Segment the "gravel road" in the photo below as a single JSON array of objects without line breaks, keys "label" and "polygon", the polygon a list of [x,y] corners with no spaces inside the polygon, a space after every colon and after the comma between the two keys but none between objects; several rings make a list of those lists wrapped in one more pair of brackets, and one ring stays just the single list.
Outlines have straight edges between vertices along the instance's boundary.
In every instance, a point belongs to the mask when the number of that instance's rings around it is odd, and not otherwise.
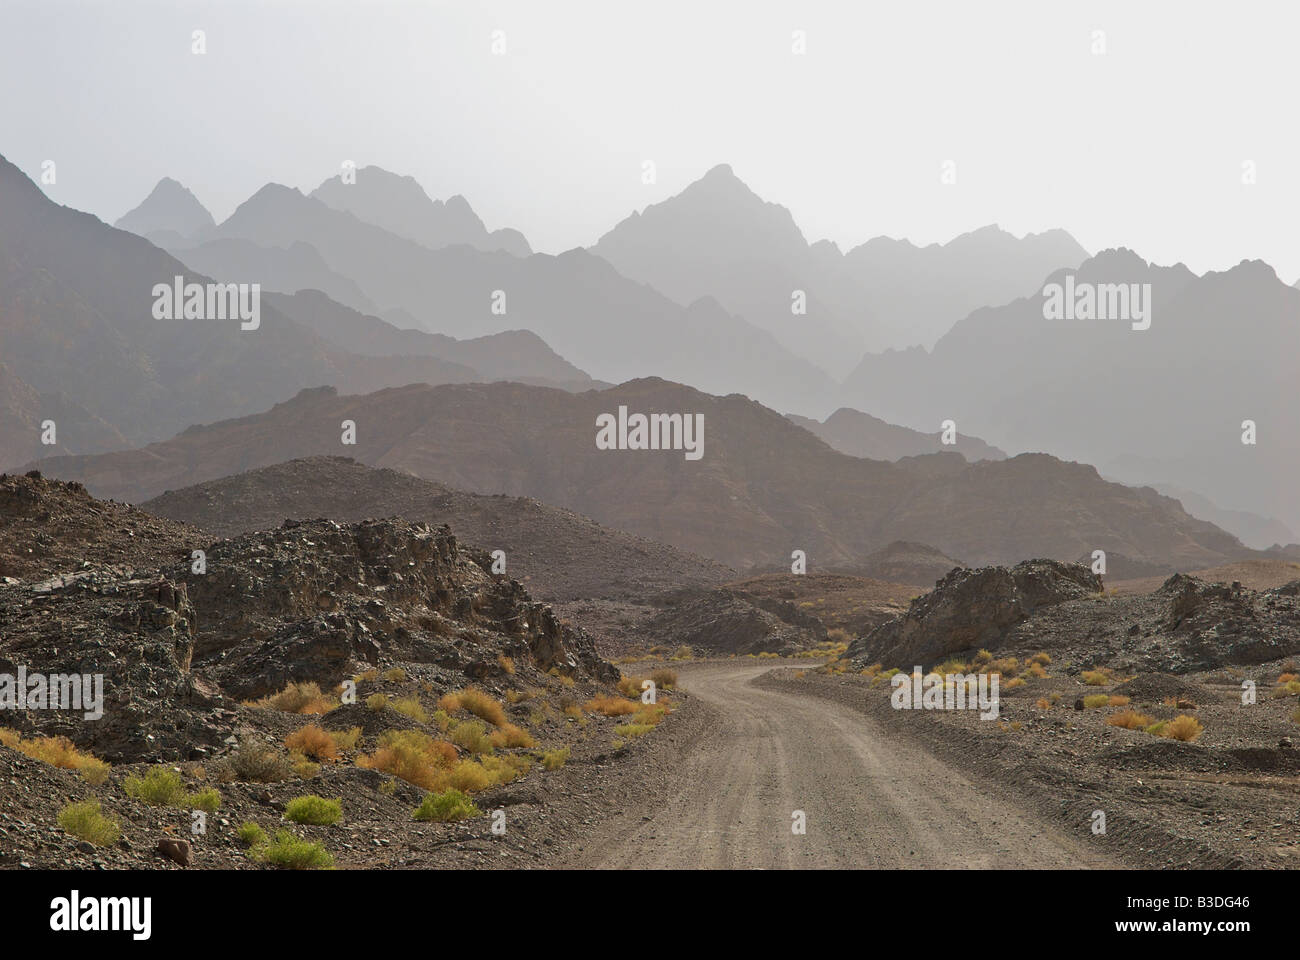
[{"label": "gravel road", "polygon": [[[835,702],[751,686],[751,681],[771,669],[772,663],[741,662],[690,665],[680,669],[681,686],[717,713],[716,727],[662,773],[669,789],[654,791],[664,801],[607,822],[585,841],[578,866],[602,868],[1104,868],[1118,865],[1088,847],[1086,824],[1075,837],[1015,806],[1014,798],[998,795],[902,738],[889,736],[876,720]],[[806,816],[806,834],[792,832],[793,814],[800,809]]]}]

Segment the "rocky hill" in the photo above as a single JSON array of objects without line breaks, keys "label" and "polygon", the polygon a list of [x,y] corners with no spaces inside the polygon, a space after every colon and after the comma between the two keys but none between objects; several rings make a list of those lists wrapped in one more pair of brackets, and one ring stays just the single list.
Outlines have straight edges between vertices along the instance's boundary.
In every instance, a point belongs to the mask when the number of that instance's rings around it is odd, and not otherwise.
[{"label": "rocky hill", "polygon": [[345,523],[372,517],[400,517],[433,525],[449,525],[461,540],[487,551],[504,550],[508,575],[523,582],[534,596],[552,601],[582,598],[637,599],[679,586],[717,584],[734,575],[730,569],[701,557],[683,553],[663,544],[604,527],[581,515],[528,498],[471,494],[391,469],[373,469],[347,457],[313,457],[278,464],[165,493],[141,505],[149,514],[185,521],[221,537],[274,528],[287,518],[326,517]]},{"label": "rocky hill", "polygon": [[[971,563],[1010,562],[1036,555],[1071,560],[1095,548],[1191,570],[1251,555],[1240,543],[1211,524],[1192,519],[1169,497],[1104,481],[1092,467],[1037,454],[971,464],[952,452],[905,459],[895,464],[846,456],[771,410],[740,396],[716,397],[673,383],[651,379],[579,394],[509,383],[407,387],[345,397],[329,389],[307,391],[261,415],[191,429],[168,441],[127,453],[41,461],[46,474],[83,481],[94,494],[139,502],[163,492],[299,456],[347,454],[371,466],[388,466],[474,493],[527,496],[584,514],[597,522],[712,558],[738,570],[753,565],[789,567],[792,550],[805,550],[811,570],[857,562],[895,540],[921,542]],[[683,450],[599,450],[595,442],[597,417],[622,408],[635,412],[680,412],[705,418],[701,459],[687,459]],[[356,423],[355,445],[341,444],[343,421]]]},{"label": "rocky hill", "polygon": [[951,445],[942,443],[942,431],[927,433],[892,424],[856,410],[841,408],[821,422],[789,414],[789,419],[813,433],[841,452],[863,458],[894,461],[907,457],[949,451],[961,454],[969,461],[988,459],[1005,459],[1006,453],[977,438],[958,434]]}]

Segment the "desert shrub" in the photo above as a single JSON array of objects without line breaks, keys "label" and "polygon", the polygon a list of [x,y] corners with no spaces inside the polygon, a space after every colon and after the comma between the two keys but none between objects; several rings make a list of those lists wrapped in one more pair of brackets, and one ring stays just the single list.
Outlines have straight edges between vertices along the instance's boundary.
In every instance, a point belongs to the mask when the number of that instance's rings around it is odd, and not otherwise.
[{"label": "desert shrub", "polygon": [[1087,685],[1098,686],[1107,685],[1113,682],[1109,670],[1099,669],[1097,670],[1083,671],[1080,676],[1083,682]]},{"label": "desert shrub", "polygon": [[255,822],[250,821],[240,825],[237,829],[236,834],[239,840],[247,847],[252,847],[260,844],[265,841],[265,832],[261,826]]},{"label": "desert shrub", "polygon": [[303,779],[311,779],[319,773],[321,765],[309,759],[304,755],[295,752],[290,754],[289,764],[294,774]]},{"label": "desert shrub", "polygon": [[288,778],[291,772],[288,757],[284,752],[271,745],[259,741],[252,737],[244,737],[229,758],[228,762],[235,779],[245,782],[257,782],[266,783],[279,782]]},{"label": "desert shrub", "polygon": [[468,795],[457,789],[452,788],[440,793],[430,793],[425,796],[420,806],[413,814],[414,819],[424,821],[447,822],[461,820],[476,816],[481,813]]},{"label": "desert shrub", "polygon": [[355,750],[362,734],[362,728],[358,725],[345,730],[334,730],[328,731],[334,741],[337,751],[350,751]]},{"label": "desert shrub", "polygon": [[684,661],[694,659],[694,653],[691,647],[687,645],[680,645],[668,659],[674,661]]},{"label": "desert shrub", "polygon": [[1300,680],[1292,680],[1275,688],[1273,696],[1277,697],[1283,697],[1300,695]]},{"label": "desert shrub", "polygon": [[491,753],[493,749],[493,740],[488,734],[486,726],[478,720],[470,720],[454,724],[449,730],[448,735],[451,742],[462,749],[477,754]]},{"label": "desert shrub", "polygon": [[325,713],[337,706],[337,701],[323,693],[315,682],[307,683],[290,683],[280,692],[261,699],[250,704],[255,707],[274,709],[283,712],[299,714],[320,714]]},{"label": "desert shrub", "polygon": [[1048,675],[1046,670],[1042,664],[1035,662],[1030,662],[1027,668],[1027,673],[1032,677],[1039,679],[1047,679]]},{"label": "desert shrub", "polygon": [[121,831],[117,822],[101,813],[101,803],[93,798],[85,801],[69,804],[62,809],[57,816],[57,821],[62,828],[74,836],[98,846],[105,846],[113,844],[119,839]]},{"label": "desert shrub", "polygon": [[378,748],[372,755],[358,757],[357,765],[364,768],[376,769],[426,789],[433,790],[438,779],[459,756],[453,744],[438,740],[418,731],[387,731],[381,736]]},{"label": "desert shrub", "polygon": [[162,766],[154,766],[143,776],[133,775],[126,778],[122,784],[124,792],[129,796],[149,805],[160,806],[179,806],[186,795],[180,773]]},{"label": "desert shrub", "polygon": [[989,663],[994,659],[992,653],[986,649],[981,648],[977,653],[972,662],[975,665],[981,666]]},{"label": "desert shrub", "polygon": [[620,693],[629,698],[638,698],[641,694],[643,678],[626,675],[621,675],[616,687]]},{"label": "desert shrub", "polygon": [[1015,678],[1020,671],[1021,667],[1020,663],[1015,657],[1008,657],[991,661],[984,668],[984,672],[991,674],[997,673],[1009,678]]},{"label": "desert shrub", "polygon": [[1198,738],[1203,731],[1203,726],[1196,718],[1190,715],[1180,715],[1167,723],[1162,735],[1169,738],[1185,742],[1190,742]]},{"label": "desert shrub", "polygon": [[383,694],[376,693],[368,697],[365,702],[366,708],[373,712],[380,712],[387,709],[390,703],[389,699]]},{"label": "desert shrub", "polygon": [[654,724],[644,723],[628,723],[615,726],[614,732],[618,735],[627,738],[639,737],[651,732],[654,728]]},{"label": "desert shrub", "polygon": [[290,830],[278,830],[273,841],[265,846],[260,855],[263,861],[275,867],[289,869],[316,869],[333,867],[333,857],[322,844],[303,840],[295,836]]},{"label": "desert shrub", "polygon": [[570,747],[566,747],[545,751],[541,755],[541,762],[543,769],[550,771],[557,770],[564,766],[570,755]]},{"label": "desert shrub", "polygon": [[313,795],[303,795],[290,800],[286,806],[285,817],[293,822],[314,825],[330,825],[336,823],[342,816],[341,800],[336,799],[332,800]]},{"label": "desert shrub", "polygon": [[637,724],[648,724],[654,726],[658,725],[670,710],[670,705],[666,702],[642,705],[631,715],[629,722]]},{"label": "desert shrub", "polygon": [[1111,698],[1105,694],[1086,695],[1083,699],[1084,706],[1089,709],[1108,706]]},{"label": "desert shrub", "polygon": [[394,710],[403,715],[422,723],[427,722],[428,716],[417,698],[413,697],[396,699],[392,704]]},{"label": "desert shrub", "polygon": [[1036,706],[1038,709],[1045,710],[1051,709],[1052,704],[1047,698],[1039,698],[1036,702]]},{"label": "desert shrub", "polygon": [[1052,659],[1048,653],[1040,651],[1029,658],[1030,663],[1039,665],[1045,667],[1049,665],[1052,661]]},{"label": "desert shrub", "polygon": [[678,676],[676,671],[666,668],[660,668],[652,671],[650,678],[659,690],[670,690],[676,688],[678,681]]},{"label": "desert shrub", "polygon": [[107,779],[111,768],[108,763],[95,757],[90,753],[79,751],[67,737],[59,736],[24,739],[15,731],[0,728],[0,743],[32,758],[58,768],[75,770],[90,784],[96,786],[103,784]]},{"label": "desert shrub", "polygon": [[500,726],[507,722],[503,706],[489,695],[474,687],[468,687],[463,690],[446,694],[439,700],[439,707],[451,714],[458,710],[464,710],[496,726]]},{"label": "desert shrub", "polygon": [[598,695],[583,705],[583,709],[589,712],[599,713],[605,716],[621,716],[635,712],[638,708],[638,703],[627,699],[606,695]]},{"label": "desert shrub", "polygon": [[1131,730],[1143,730],[1152,725],[1153,719],[1130,709],[1113,714],[1105,719],[1107,724]]},{"label": "desert shrub", "polygon": [[318,725],[312,724],[303,727],[286,737],[285,744],[289,749],[318,760],[332,760],[338,758],[338,747],[333,736]]},{"label": "desert shrub", "polygon": [[406,681],[408,677],[407,671],[403,668],[399,667],[393,667],[383,672],[382,676],[385,681],[398,683]]},{"label": "desert shrub", "polygon": [[515,672],[515,666],[512,658],[503,654],[499,654],[497,660],[498,664],[504,671],[508,675],[513,675]]},{"label": "desert shrub", "polygon": [[1015,689],[1024,685],[1028,682],[1022,677],[1013,677],[1005,683],[1005,689]]},{"label": "desert shrub", "polygon": [[504,748],[530,748],[536,746],[536,741],[530,733],[514,724],[508,723],[493,732],[489,739],[492,746]]},{"label": "desert shrub", "polygon": [[1167,726],[1167,721],[1159,721],[1145,728],[1144,733],[1162,737]]},{"label": "desert shrub", "polygon": [[1112,695],[1108,697],[1108,706],[1115,707],[1127,706],[1130,702],[1130,697],[1119,695]]},{"label": "desert shrub", "polygon": [[950,674],[964,674],[968,671],[966,662],[960,659],[952,658],[934,667],[932,672],[945,677]]},{"label": "desert shrub", "polygon": [[208,813],[213,813],[220,807],[221,801],[220,793],[214,787],[208,787],[200,791],[188,795],[182,805],[187,809],[204,811]]},{"label": "desert shrub", "polygon": [[1300,708],[1297,708],[1291,715],[1291,719],[1293,722],[1300,723]]}]

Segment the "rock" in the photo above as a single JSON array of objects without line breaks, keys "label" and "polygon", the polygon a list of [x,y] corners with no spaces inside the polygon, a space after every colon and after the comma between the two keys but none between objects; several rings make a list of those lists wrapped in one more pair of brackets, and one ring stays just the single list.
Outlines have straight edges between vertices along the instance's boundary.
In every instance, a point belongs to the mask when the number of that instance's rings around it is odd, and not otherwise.
[{"label": "rock", "polygon": [[183,866],[188,866],[192,864],[193,860],[192,848],[189,842],[185,840],[170,838],[163,838],[158,841],[157,852],[161,855]]},{"label": "rock", "polygon": [[931,592],[913,600],[907,612],[852,643],[845,655],[850,659],[899,666],[934,663],[955,652],[982,647],[995,648],[1008,631],[1039,609],[1100,594],[1102,587],[1100,578],[1083,565],[1044,559],[1024,561],[1012,567],[956,568],[944,576]]},{"label": "rock", "polygon": [[1279,750],[1289,750],[1293,748],[1293,740],[1288,736],[1283,736],[1279,742],[1278,747]]},{"label": "rock", "polygon": [[1074,709],[1077,711],[1083,711],[1085,708],[1084,700],[1081,698],[1077,698],[1074,703]]}]

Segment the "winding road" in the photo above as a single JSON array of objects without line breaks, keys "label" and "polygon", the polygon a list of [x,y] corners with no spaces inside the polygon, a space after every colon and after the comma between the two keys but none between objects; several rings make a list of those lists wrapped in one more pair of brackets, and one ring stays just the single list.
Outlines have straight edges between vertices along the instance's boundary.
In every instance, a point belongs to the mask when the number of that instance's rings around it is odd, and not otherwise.
[{"label": "winding road", "polygon": [[[740,661],[691,665],[680,670],[682,687],[717,711],[718,723],[671,771],[666,802],[651,811],[638,811],[602,825],[584,846],[583,866],[601,868],[1102,868],[1116,865],[1087,845],[1086,824],[1075,837],[1000,797],[909,741],[891,737],[871,717],[831,701],[751,685],[773,665]],[[796,810],[806,814],[806,833],[798,836],[791,828]]]}]

